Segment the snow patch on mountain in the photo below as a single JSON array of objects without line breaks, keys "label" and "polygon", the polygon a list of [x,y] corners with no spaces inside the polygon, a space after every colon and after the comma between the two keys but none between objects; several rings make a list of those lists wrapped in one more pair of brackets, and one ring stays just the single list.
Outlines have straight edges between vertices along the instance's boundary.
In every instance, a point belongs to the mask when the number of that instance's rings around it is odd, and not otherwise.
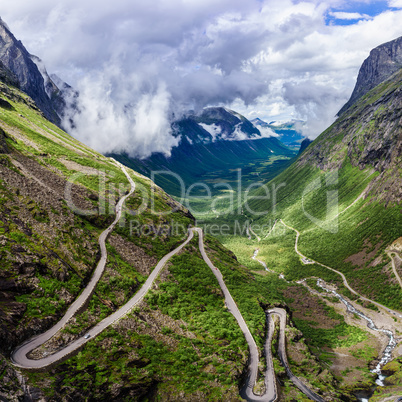
[{"label": "snow patch on mountain", "polygon": [[222,133],[222,129],[219,125],[215,124],[207,125],[209,124],[202,123],[198,123],[200,126],[212,136],[212,142],[214,142],[216,141],[218,136]]},{"label": "snow patch on mountain", "polygon": [[261,135],[257,135],[251,136],[247,133],[242,130],[242,122],[235,125],[232,133],[225,132],[219,124],[212,124],[198,123],[200,127],[201,127],[210,134],[212,138],[212,142],[215,142],[219,140],[234,141],[252,140],[257,139],[273,137],[279,137],[279,134],[275,133],[271,128],[265,127],[260,127],[259,130]]}]

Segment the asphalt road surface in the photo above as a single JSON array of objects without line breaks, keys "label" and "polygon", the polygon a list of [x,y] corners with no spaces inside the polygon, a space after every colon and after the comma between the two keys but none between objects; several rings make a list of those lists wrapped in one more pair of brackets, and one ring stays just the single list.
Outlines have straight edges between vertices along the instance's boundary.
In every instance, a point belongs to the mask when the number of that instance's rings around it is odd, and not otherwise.
[{"label": "asphalt road surface", "polygon": [[245,399],[249,401],[275,401],[277,398],[275,374],[274,375],[273,366],[266,377],[266,385],[267,392],[262,396],[258,396],[253,393],[253,388],[257,380],[259,356],[257,346],[251,333],[235,302],[232,297],[223,279],[221,272],[213,265],[205,251],[204,246],[202,229],[198,228],[192,230],[197,232],[199,236],[199,249],[204,260],[210,268],[216,277],[225,297],[225,302],[228,309],[237,321],[246,339],[249,349],[248,374],[246,384],[241,390],[240,395]]},{"label": "asphalt road surface", "polygon": [[[236,319],[245,337],[249,347],[249,360],[247,381],[240,394],[245,399],[252,402],[274,402],[278,398],[275,375],[271,353],[271,346],[273,330],[272,314],[278,314],[281,321],[279,349],[280,358],[292,382],[311,399],[319,402],[324,401],[308,388],[296,377],[292,374],[286,358],[285,341],[286,311],[282,309],[273,309],[268,312],[267,317],[269,328],[265,346],[267,365],[265,380],[266,393],[260,396],[253,394],[253,388],[257,379],[259,357],[257,346],[251,333],[236,304],[227,288],[220,271],[212,263],[205,251],[202,228],[190,228],[188,238],[179,246],[161,259],[139,291],[120,309],[100,322],[87,333],[70,344],[63,349],[53,354],[38,360],[27,358],[28,353],[40,346],[56,334],[84,303],[91,297],[93,290],[103,271],[107,257],[105,243],[107,236],[118,221],[121,215],[122,206],[125,200],[134,190],[135,186],[130,177],[129,179],[132,186],[131,192],[122,198],[116,207],[116,221],[100,235],[99,242],[102,252],[101,260],[88,286],[68,310],[63,318],[49,330],[42,334],[29,340],[15,350],[12,356],[13,364],[18,367],[28,369],[43,369],[64,359],[74,354],[87,342],[91,340],[112,324],[126,315],[135,305],[139,303],[151,288],[154,282],[169,259],[185,247],[193,238],[195,231],[199,235],[199,247],[202,257],[214,274],[224,294],[226,306]],[[122,166],[123,171],[128,175]]]},{"label": "asphalt road surface", "polygon": [[[98,241],[101,251],[101,257],[90,281],[87,286],[76,300],[69,308],[61,320],[46,332],[31,339],[20,346],[14,351],[11,357],[12,361],[16,366],[24,368],[42,368],[47,366],[60,359],[60,355],[64,356],[71,351],[71,345],[57,353],[40,360],[32,360],[27,358],[27,354],[47,341],[66,325],[66,324],[80,309],[88,301],[104,271],[107,260],[107,252],[105,243],[107,238],[121,218],[122,208],[125,201],[135,190],[135,184],[123,166],[118,164],[129,181],[131,188],[128,194],[124,195],[118,202],[115,208],[116,213],[116,217],[113,223],[104,231],[101,234]],[[84,341],[78,340],[77,348],[81,346],[87,339]]]},{"label": "asphalt road surface", "polygon": [[319,265],[336,273],[342,277],[343,283],[351,292],[359,297],[363,300],[372,303],[388,312],[390,314],[396,317],[402,318],[402,314],[387,307],[381,304],[363,296],[356,292],[349,284],[344,274],[341,272],[328,266],[311,259],[303,255],[298,249],[298,241],[300,234],[297,230],[290,226],[284,223],[282,219],[280,220],[283,225],[296,232],[295,250],[297,254],[301,257],[303,261],[308,261],[308,263],[313,263]]},{"label": "asphalt road surface", "polygon": [[[309,398],[314,401],[321,402],[325,402],[322,398],[311,390],[297,377],[293,374],[290,368],[287,360],[286,349],[285,337],[286,319],[286,311],[281,308],[275,308],[268,311],[268,315],[270,316],[274,314],[278,315],[280,319],[280,329],[278,351],[279,357],[282,364],[285,368],[287,374],[289,378],[298,389],[302,392]],[[271,350],[266,348],[267,352],[271,353]]]},{"label": "asphalt road surface", "polygon": [[193,236],[193,232],[190,231],[188,238],[179,246],[161,259],[139,291],[127,303],[114,313],[100,322],[89,331],[90,337],[83,336],[56,353],[39,360],[28,359],[27,355],[30,351],[41,345],[49,339],[49,333],[53,334],[57,332],[61,327],[59,322],[47,332],[32,339],[15,350],[12,356],[12,360],[15,365],[22,368],[31,369],[45,368],[71,355],[82,347],[87,342],[98,335],[104,330],[118,320],[126,315],[134,306],[140,302],[149,290],[162,269],[168,260],[186,246]]}]

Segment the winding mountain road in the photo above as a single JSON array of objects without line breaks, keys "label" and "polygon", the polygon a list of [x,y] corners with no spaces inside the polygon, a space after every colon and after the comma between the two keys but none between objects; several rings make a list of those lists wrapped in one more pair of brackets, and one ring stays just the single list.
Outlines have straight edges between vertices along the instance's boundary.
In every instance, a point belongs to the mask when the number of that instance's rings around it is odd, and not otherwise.
[{"label": "winding mountain road", "polygon": [[[280,332],[278,350],[280,360],[289,378],[297,388],[312,400],[319,402],[325,402],[322,398],[311,390],[297,377],[293,374],[288,363],[286,352],[285,332],[286,324],[286,311],[281,308],[274,308],[266,312],[267,316],[267,323],[268,331],[265,344],[265,353],[267,369],[266,368],[265,382],[266,390],[269,390],[270,385],[272,388],[272,380],[270,377],[273,375],[275,382],[275,374],[272,363],[272,354],[271,349],[272,337],[274,329],[272,315],[278,315],[280,319]],[[240,395],[251,401],[269,401],[273,402],[277,399],[277,395],[275,395],[275,399],[268,399],[272,396],[266,392],[263,396],[247,395]],[[252,257],[264,267],[266,271],[275,273],[274,271],[270,271],[264,262],[256,258],[258,254],[259,249],[256,249]],[[258,243],[261,240],[252,230],[251,232],[256,236]],[[298,231],[297,239],[300,234]],[[276,389],[276,382],[275,384],[275,391]]]},{"label": "winding mountain road", "polygon": [[[46,332],[30,339],[16,349],[11,356],[11,360],[16,367],[27,369],[45,369],[75,354],[88,342],[118,320],[125,316],[131,309],[141,301],[150,289],[168,260],[180,251],[192,240],[195,232],[199,236],[199,249],[202,257],[215,276],[224,295],[227,308],[235,318],[246,339],[249,349],[248,373],[246,382],[240,393],[242,397],[251,402],[275,402],[278,398],[278,394],[271,353],[271,345],[273,330],[273,323],[271,316],[276,313],[280,318],[280,333],[279,352],[280,358],[292,382],[310,398],[315,401],[322,402],[323,400],[306,387],[298,378],[293,375],[289,367],[286,356],[285,337],[286,311],[282,309],[274,309],[267,312],[268,332],[265,348],[267,367],[265,375],[265,386],[266,390],[263,395],[255,395],[253,389],[257,379],[259,358],[258,348],[248,327],[228,289],[218,268],[214,266],[205,251],[203,233],[201,228],[190,228],[187,239],[176,248],[161,259],[139,291],[121,308],[94,326],[86,335],[79,338],[55,353],[38,360],[29,358],[28,354],[46,342],[65,326],[68,321],[85,305],[92,295],[95,288],[105,269],[107,258],[106,239],[120,219],[122,214],[123,205],[126,200],[135,190],[135,184],[123,166],[118,164],[127,177],[131,186],[130,191],[120,199],[116,206],[116,217],[114,221],[99,237],[99,243],[101,251],[101,256],[90,282],[73,304],[69,308],[61,320]],[[252,233],[260,240],[254,232]]]},{"label": "winding mountain road", "polygon": [[[261,239],[253,230],[251,225],[249,225],[249,231],[256,237],[258,242],[262,241],[261,240]],[[251,236],[249,239],[251,240]]]},{"label": "winding mountain road", "polygon": [[362,300],[369,302],[384,310],[390,314],[396,317],[402,318],[402,314],[387,307],[379,303],[372,300],[361,295],[352,288],[349,284],[344,274],[341,272],[328,266],[304,256],[298,249],[298,243],[300,232],[294,228],[284,223],[282,219],[279,219],[281,223],[288,228],[296,232],[295,250],[297,254],[301,257],[303,264],[315,264],[319,265],[336,273],[342,278],[343,283],[347,289]]},{"label": "winding mountain road", "polygon": [[249,362],[247,379],[244,386],[240,392],[241,397],[251,402],[273,402],[277,400],[278,396],[275,373],[273,366],[271,347],[273,333],[274,331],[271,317],[274,313],[280,317],[280,334],[278,351],[280,359],[291,381],[307,396],[313,401],[324,402],[322,398],[309,389],[301,380],[292,373],[287,360],[285,339],[286,317],[286,310],[279,308],[275,308],[271,310],[267,311],[268,331],[265,344],[266,369],[265,376],[265,392],[262,396],[254,394],[253,389],[257,379],[259,358],[257,346],[240,312],[227,287],[219,270],[213,265],[205,251],[204,246],[202,229],[198,228],[191,229],[199,234],[199,249],[204,260],[211,269],[217,279],[225,297],[225,302],[228,309],[236,319],[245,337],[249,347]]},{"label": "winding mountain road", "polygon": [[[281,309],[276,309],[267,314],[269,329],[265,347],[267,366],[265,378],[266,391],[264,395],[258,396],[252,392],[257,379],[259,356],[257,346],[251,333],[224,281],[221,273],[212,263],[205,251],[202,228],[190,228],[188,237],[182,244],[162,258],[139,291],[125,305],[93,327],[87,335],[79,338],[58,352],[38,360],[30,359],[27,354],[44,343],[60,330],[65,324],[86,301],[91,295],[96,284],[94,277],[88,286],[59,322],[49,330],[42,334],[29,340],[15,350],[12,356],[12,361],[15,366],[26,369],[45,369],[77,353],[85,344],[115,322],[125,316],[134,306],[140,302],[150,289],[168,260],[180,251],[192,240],[194,233],[198,233],[199,239],[199,249],[204,260],[214,274],[224,294],[226,306],[237,321],[246,339],[249,349],[248,375],[245,385],[240,393],[242,397],[251,402],[275,402],[278,398],[275,374],[272,361],[271,350],[271,345],[273,330],[273,324],[269,317],[274,313],[281,317],[281,334],[282,340],[279,345],[280,355],[287,372],[291,372],[287,363],[284,336],[284,330],[286,322],[286,312]],[[107,234],[113,228],[112,224],[103,234],[102,241],[106,240]],[[120,201],[116,210],[120,216],[123,200]],[[320,402],[322,399],[312,399]],[[119,221],[116,216],[115,224]],[[98,266],[103,266],[100,261]],[[108,255],[102,255],[105,259]]]},{"label": "winding mountain road", "polygon": [[90,338],[81,337],[61,350],[51,355],[39,360],[34,360],[27,357],[28,353],[48,340],[48,332],[59,326],[60,322],[47,332],[37,337],[32,339],[15,350],[12,356],[13,364],[21,368],[32,369],[45,368],[64,359],[80,349],[83,345],[118,320],[123,317],[137,304],[142,300],[151,287],[168,260],[177,253],[190,242],[193,237],[193,233],[191,230],[187,239],[179,246],[161,259],[139,291],[132,297],[132,299],[118,310],[100,322],[90,330]]},{"label": "winding mountain road", "polygon": [[[275,308],[267,311],[269,318],[273,315],[278,315],[280,319],[280,329],[278,350],[279,358],[281,362],[284,367],[289,378],[297,388],[312,400],[319,402],[324,402],[324,399],[312,391],[297,377],[293,374],[288,363],[286,352],[285,332],[286,324],[286,311],[281,308]],[[270,354],[270,350],[268,350],[266,345],[266,353],[269,352]]]},{"label": "winding mountain road", "polygon": [[263,396],[258,396],[253,393],[253,389],[257,379],[258,371],[259,355],[257,346],[253,337],[246,323],[230,293],[224,281],[221,273],[212,263],[205,251],[204,247],[203,234],[202,229],[198,228],[191,229],[199,234],[199,249],[204,260],[210,268],[216,277],[225,297],[225,302],[229,312],[234,316],[246,339],[249,349],[249,356],[248,373],[246,382],[240,393],[241,396],[245,399],[252,402],[269,402],[277,400],[277,394],[275,374],[273,369],[273,365],[267,365],[267,370],[265,378],[266,392]]},{"label": "winding mountain road", "polygon": [[[281,324],[280,331],[280,339],[278,351],[281,362],[285,368],[288,376],[294,384],[296,386],[306,395],[311,399],[315,401],[323,401],[323,399],[312,391],[301,382],[299,378],[295,377],[291,371],[287,362],[286,354],[284,329],[286,324],[286,312],[282,309],[272,309],[267,312],[271,315],[275,313],[279,315]],[[402,318],[401,314],[385,306],[370,299],[364,297],[357,293],[348,283],[344,274],[343,273],[309,258],[302,254],[298,249],[298,241],[301,233],[296,229],[288,225],[281,219],[279,220],[283,225],[296,233],[295,246],[295,252],[300,256],[303,263],[306,264],[317,264],[336,273],[341,276],[344,284],[351,292],[361,298],[361,299],[374,304],[383,309],[392,316],[397,316]],[[396,250],[388,250],[387,253],[391,260],[394,273],[402,288],[402,282],[397,270],[397,263],[400,267],[402,264],[402,259]],[[272,336],[268,331],[266,348],[267,362],[268,364],[268,353],[271,352],[267,349],[267,345],[270,345]],[[256,259],[259,249],[256,249],[252,258],[260,262],[267,270],[266,263]],[[271,331],[271,321],[269,323],[269,331]]]},{"label": "winding mountain road", "polygon": [[401,267],[402,265],[402,260],[397,250],[392,249],[388,251],[387,250],[387,254],[391,260],[392,268],[395,276],[399,283],[402,289],[402,280],[397,270],[396,263],[397,258],[399,261],[399,267]]},{"label": "winding mountain road", "polygon": [[[123,205],[126,200],[135,190],[135,184],[123,166],[119,164],[119,166],[127,177],[131,187],[130,191],[119,200],[115,208],[116,213],[116,217],[112,224],[104,231],[100,235],[98,241],[101,251],[101,257],[93,274],[87,286],[80,295],[70,307],[60,321],[46,332],[31,339],[20,346],[14,351],[11,357],[14,365],[23,368],[43,368],[53,363],[61,358],[61,353],[63,356],[71,351],[71,345],[57,353],[40,360],[33,360],[28,358],[27,354],[47,341],[63,328],[70,319],[82,308],[92,295],[95,288],[104,271],[107,260],[107,251],[105,242],[107,238],[121,218]],[[75,342],[75,347],[78,348],[88,340],[80,339]]]}]

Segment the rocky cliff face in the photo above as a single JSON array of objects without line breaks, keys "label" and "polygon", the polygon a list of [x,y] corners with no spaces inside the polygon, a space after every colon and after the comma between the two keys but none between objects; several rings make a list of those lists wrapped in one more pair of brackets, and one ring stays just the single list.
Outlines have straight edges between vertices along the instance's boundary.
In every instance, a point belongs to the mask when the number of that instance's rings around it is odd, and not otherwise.
[{"label": "rocky cliff face", "polygon": [[402,179],[400,173],[402,166],[402,69],[367,93],[352,106],[303,153],[298,163],[302,165],[309,164],[325,170],[340,168],[347,162],[361,170],[368,169],[377,172],[378,176],[373,179],[369,189],[372,195],[388,204],[399,203],[402,198]]},{"label": "rocky cliff face", "polygon": [[15,74],[11,71],[0,61],[0,81],[8,85],[14,86],[15,87],[19,87],[19,83],[18,79]]},{"label": "rocky cliff face", "polygon": [[66,110],[72,110],[77,111],[78,109],[76,102],[79,95],[78,91],[77,91],[54,74],[49,75],[43,62],[38,56],[31,55],[31,59],[36,65],[44,80],[44,88],[54,110],[62,121],[66,116]]},{"label": "rocky cliff face", "polygon": [[6,136],[4,131],[1,127],[0,129],[0,154],[8,153],[8,147],[5,140]]},{"label": "rocky cliff face", "polygon": [[61,88],[55,84],[46,71],[42,61],[37,57],[30,54],[25,48],[22,43],[15,38],[6,25],[0,18],[0,80],[9,85],[17,86],[32,98],[48,120],[60,126],[62,117],[64,117],[64,111],[66,107],[66,97],[71,95],[70,88],[66,84]]},{"label": "rocky cliff face", "polygon": [[339,117],[332,126],[319,136],[303,154],[298,161],[299,165],[309,164],[325,170],[330,170],[343,167],[347,162],[361,170],[367,169],[378,174],[372,181],[367,190],[376,198],[388,204],[399,203],[402,197],[402,180],[400,175],[402,155],[402,37],[384,44],[371,51],[369,58],[365,60],[361,68],[355,89],[350,100],[342,109]]},{"label": "rocky cliff face", "polygon": [[371,51],[369,57],[364,62],[359,72],[356,85],[350,99],[337,114],[340,116],[345,112],[359,99],[372,89],[387,79],[400,69],[402,68],[402,37],[401,37],[379,46]]}]

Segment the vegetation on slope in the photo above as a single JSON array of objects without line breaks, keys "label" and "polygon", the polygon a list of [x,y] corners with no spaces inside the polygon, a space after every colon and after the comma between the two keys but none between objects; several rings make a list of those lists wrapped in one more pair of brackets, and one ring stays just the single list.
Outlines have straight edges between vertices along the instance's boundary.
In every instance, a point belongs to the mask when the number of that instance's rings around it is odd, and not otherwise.
[{"label": "vegetation on slope", "polygon": [[[11,106],[0,110],[0,124],[3,130],[7,154],[1,154],[0,212],[1,270],[1,353],[7,357],[16,346],[31,336],[44,331],[55,323],[85,286],[96,264],[99,255],[97,238],[113,219],[115,202],[128,190],[127,180],[115,163],[78,142],[44,119],[27,96],[13,88],[2,86],[2,95]],[[87,344],[80,353],[45,373],[23,372],[29,379],[28,384],[46,392],[48,400],[58,400],[66,396],[78,398],[141,399],[155,395],[159,398],[236,400],[247,358],[247,352],[244,337],[231,314],[225,310],[223,297],[212,274],[201,258],[195,240],[186,250],[172,261],[147,299],[127,317]],[[193,220],[188,211],[144,177],[131,171],[137,189],[127,202],[124,216],[109,241],[109,255],[107,268],[86,308],[69,322],[59,334],[32,354],[38,358],[54,351],[87,332],[97,322],[124,304],[139,288],[160,258],[183,241]],[[222,272],[228,285],[260,347],[265,339],[265,307],[282,303],[281,282],[254,276],[238,264],[232,254],[211,237],[207,237],[208,253]],[[2,360],[7,379],[1,386],[1,393],[11,398],[20,392],[18,378],[10,366]],[[65,192],[69,180],[74,182],[71,186],[71,200],[78,209],[92,211],[87,215],[75,214]]]},{"label": "vegetation on slope", "polygon": [[[218,232],[218,237],[224,245],[234,251],[240,262],[256,272],[267,275],[259,262],[250,258],[258,248],[258,259],[264,262],[270,270],[284,275],[286,280],[293,281],[311,277],[319,277],[337,286],[340,292],[351,299],[356,299],[344,286],[339,275],[316,264],[304,264],[295,250],[296,233],[280,223],[280,219],[300,232],[297,249],[309,258],[343,272],[350,285],[360,294],[402,312],[402,291],[392,271],[386,248],[402,234],[402,223],[400,206],[401,192],[401,151],[400,132],[402,71],[368,93],[310,145],[294,164],[260,189],[249,194],[248,202],[243,204],[241,216],[237,207],[233,209],[234,214],[225,214],[218,209],[214,218],[199,216],[207,228],[217,225],[229,225],[228,235]],[[343,370],[337,371],[338,359],[334,353],[340,346],[347,348],[343,337],[328,338],[325,329],[320,330],[303,316],[294,320],[306,337],[307,344],[324,363],[328,359],[329,367],[347,389],[361,388],[367,379],[372,381],[368,373],[369,357],[358,370],[352,367],[356,362],[350,361],[352,371]],[[357,348],[363,350],[375,350],[367,355],[372,358],[383,351],[381,345],[368,343]],[[249,225],[262,240],[258,243],[255,236],[250,233],[250,240],[245,229]],[[357,303],[375,312],[377,307],[357,299]],[[338,335],[343,331],[341,327],[334,325],[331,330]],[[323,348],[324,338],[326,344],[333,344],[327,352]],[[365,370],[363,376],[356,375],[360,370]],[[355,352],[351,351],[347,353],[352,359]]]}]

